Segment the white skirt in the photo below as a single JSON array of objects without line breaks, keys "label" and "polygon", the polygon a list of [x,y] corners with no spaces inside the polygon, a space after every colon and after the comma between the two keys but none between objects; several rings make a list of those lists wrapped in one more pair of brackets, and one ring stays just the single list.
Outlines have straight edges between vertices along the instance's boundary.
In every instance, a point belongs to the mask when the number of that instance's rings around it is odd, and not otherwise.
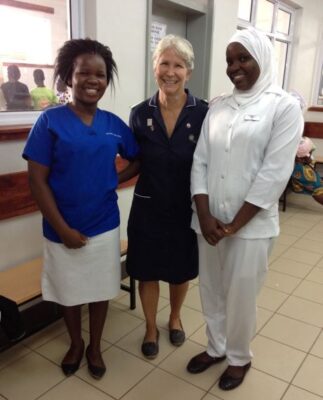
[{"label": "white skirt", "polygon": [[121,273],[120,260],[120,247],[119,226],[118,228],[90,238],[85,246],[79,249],[69,249],[60,243],[57,243],[44,239],[44,263],[42,277],[42,295],[44,300],[52,301],[65,306],[71,306],[107,300],[114,298],[118,295],[120,288]]}]

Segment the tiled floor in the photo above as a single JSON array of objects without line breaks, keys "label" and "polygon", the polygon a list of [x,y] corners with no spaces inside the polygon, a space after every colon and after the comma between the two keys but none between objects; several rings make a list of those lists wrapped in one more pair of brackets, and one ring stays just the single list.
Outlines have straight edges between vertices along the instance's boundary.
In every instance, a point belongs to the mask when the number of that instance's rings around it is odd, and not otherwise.
[{"label": "tiled floor", "polygon": [[[252,344],[254,355],[252,367],[243,385],[232,392],[224,392],[217,388],[217,380],[225,367],[225,363],[213,367],[199,375],[190,375],[185,369],[188,360],[197,353],[203,350],[206,343],[205,328],[200,304],[197,279],[191,284],[182,314],[182,319],[188,339],[182,347],[176,349],[168,341],[167,323],[169,312],[168,287],[162,283],[158,319],[161,334],[159,357],[151,362],[141,357],[140,346],[144,331],[143,315],[139,300],[137,309],[130,312],[128,295],[124,292],[111,304],[102,342],[103,355],[108,367],[108,372],[102,380],[96,381],[89,376],[84,358],[80,370],[73,377],[65,378],[59,367],[60,361],[67,347],[68,341],[63,322],[59,321],[8,350],[0,353],[0,400],[72,400],[107,400],[111,399],[134,400],[220,400],[316,400],[323,398],[323,208],[306,209],[297,205],[288,206],[286,213],[281,213],[281,234],[275,245],[266,282],[259,297],[258,330]],[[88,341],[88,316],[84,311],[84,338]]]}]

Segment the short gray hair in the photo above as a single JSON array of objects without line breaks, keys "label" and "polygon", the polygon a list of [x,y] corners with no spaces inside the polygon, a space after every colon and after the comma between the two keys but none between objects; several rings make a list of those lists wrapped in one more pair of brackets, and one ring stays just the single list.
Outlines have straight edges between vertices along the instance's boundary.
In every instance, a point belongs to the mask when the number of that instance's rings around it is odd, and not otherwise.
[{"label": "short gray hair", "polygon": [[194,68],[194,53],[193,48],[190,42],[182,37],[173,35],[174,34],[169,34],[164,37],[158,42],[157,46],[154,51],[152,59],[153,61],[153,68],[155,69],[158,60],[160,56],[164,51],[168,49],[172,49],[183,59],[188,70],[192,71]]}]

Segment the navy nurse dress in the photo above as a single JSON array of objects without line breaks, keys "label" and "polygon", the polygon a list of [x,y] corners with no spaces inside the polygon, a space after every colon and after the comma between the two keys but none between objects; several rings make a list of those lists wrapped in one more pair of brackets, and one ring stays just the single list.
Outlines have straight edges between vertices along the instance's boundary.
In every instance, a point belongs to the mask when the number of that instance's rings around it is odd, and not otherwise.
[{"label": "navy nurse dress", "polygon": [[190,174],[193,156],[203,121],[208,109],[207,103],[192,96],[187,90],[187,101],[179,116],[172,137],[168,137],[161,113],[158,104],[158,94],[134,107],[131,112],[130,119],[130,125],[139,144],[140,175],[136,185],[128,223],[128,240],[127,271],[130,276],[142,281],[160,280],[175,284],[179,284],[196,277],[198,273],[198,252],[196,235],[190,226],[192,214],[190,188]]}]

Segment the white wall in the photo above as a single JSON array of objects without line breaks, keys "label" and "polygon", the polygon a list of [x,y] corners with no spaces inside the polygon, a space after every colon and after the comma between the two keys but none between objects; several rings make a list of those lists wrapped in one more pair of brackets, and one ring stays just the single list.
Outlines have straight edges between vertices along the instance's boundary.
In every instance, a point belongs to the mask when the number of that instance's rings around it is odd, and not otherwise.
[{"label": "white wall", "polygon": [[[87,10],[85,14],[86,21],[84,34],[108,44],[111,48],[119,69],[119,80],[116,84],[116,90],[114,95],[106,94],[100,106],[114,112],[127,122],[131,105],[135,104],[144,99],[145,88],[146,36],[146,0],[85,0]],[[320,27],[323,11],[322,0],[296,0],[297,4],[303,8],[298,13],[298,21],[297,42],[294,49],[290,79],[290,88],[294,88],[303,94],[309,102],[313,84],[313,73],[316,61]],[[4,269],[21,261],[27,260],[41,254],[41,232],[40,217],[38,213],[25,216],[13,218],[0,222],[0,270]],[[225,51],[227,42],[236,29],[237,22],[238,0],[214,0],[213,33],[213,42],[211,48],[211,68],[210,91],[212,97],[231,90],[231,84],[225,73],[226,66],[225,59]],[[23,141],[0,143],[0,174],[24,170],[26,166],[20,155],[23,145]],[[132,188],[119,191],[119,202],[121,213],[121,237],[126,238],[126,224],[132,197]],[[321,150],[321,142],[315,141],[319,145],[317,153],[323,154]]]}]

